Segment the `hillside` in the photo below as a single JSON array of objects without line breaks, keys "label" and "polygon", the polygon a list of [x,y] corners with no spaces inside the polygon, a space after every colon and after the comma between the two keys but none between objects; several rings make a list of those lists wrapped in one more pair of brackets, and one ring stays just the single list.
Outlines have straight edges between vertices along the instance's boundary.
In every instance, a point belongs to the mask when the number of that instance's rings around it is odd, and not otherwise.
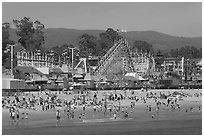
[{"label": "hillside", "polygon": [[[172,49],[180,48],[180,47],[188,45],[193,46],[197,48],[202,48],[202,37],[187,38],[185,37],[177,37],[153,31],[131,31],[126,33],[120,34],[122,35],[128,39],[130,46],[132,46],[133,42],[136,40],[143,40],[153,45],[154,50],[158,50],[159,49],[162,51],[168,51]],[[44,34],[45,38],[45,43],[43,46],[44,48],[49,49],[55,46],[60,46],[65,43],[72,44],[77,46],[77,37],[85,33],[99,37],[100,32],[101,33],[106,31],[104,30],[78,30],[74,29],[56,28],[49,28],[45,30]],[[19,40],[15,33],[15,29],[11,29],[10,32],[10,39],[15,41]]]}]

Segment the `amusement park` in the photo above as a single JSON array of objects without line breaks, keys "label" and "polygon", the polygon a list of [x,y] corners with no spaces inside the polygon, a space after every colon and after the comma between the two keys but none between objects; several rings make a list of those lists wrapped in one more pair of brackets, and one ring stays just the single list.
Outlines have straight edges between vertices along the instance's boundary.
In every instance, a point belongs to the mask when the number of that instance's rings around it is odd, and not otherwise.
[{"label": "amusement park", "polygon": [[[151,26],[154,22],[144,21],[139,23],[141,15],[134,11],[143,7],[139,13],[143,13],[145,9],[152,10],[147,6],[154,7],[155,5],[151,3],[142,4],[140,3],[122,4],[126,10],[121,9],[121,3],[76,3],[35,3],[30,4],[21,2],[21,4],[3,2],[4,23],[2,25],[2,134],[5,135],[202,135],[202,35],[198,37],[180,37],[153,31],[134,31],[138,25],[147,23]],[[50,18],[52,18],[45,24],[49,27],[45,28],[44,24],[37,20],[33,22],[30,17],[25,17],[21,20],[15,19],[10,23],[10,18],[6,20],[13,4],[16,10],[18,6],[25,13],[35,14],[39,16],[46,14],[49,9],[49,14],[40,19],[44,22]],[[168,9],[170,4],[159,3],[157,8],[152,8],[153,11],[161,8],[161,10]],[[161,11],[156,11],[145,15],[152,14],[147,19],[153,19],[152,17],[159,19]],[[158,26],[161,22],[169,32],[176,29],[169,29],[172,24],[165,26],[164,20],[158,22],[153,26]],[[91,24],[91,29],[86,30],[80,29],[80,26],[87,26]],[[63,28],[56,26],[62,23],[71,25]],[[104,25],[107,30],[101,29],[94,30],[94,25],[99,25],[95,28],[99,28]],[[76,29],[67,29],[71,26],[72,18]],[[124,24],[129,31],[118,28],[123,28],[120,23]],[[55,28],[49,28],[50,23],[54,23]],[[93,20],[86,12],[91,15],[97,15]],[[180,25],[177,29],[181,32],[183,26]],[[122,15],[126,13],[125,19],[121,19]],[[173,20],[179,14],[174,13]],[[190,29],[195,27],[185,27],[185,30]],[[25,7],[30,7],[29,10],[24,10]],[[183,3],[183,7],[190,6]],[[169,16],[170,20],[170,14],[161,13]],[[17,18],[12,16],[17,10],[9,16]],[[137,14],[137,20],[133,19]],[[175,20],[179,22],[180,17]],[[132,28],[127,28],[130,26],[135,26]],[[193,6],[202,4],[197,3]],[[60,10],[56,11],[57,6]],[[174,5],[175,10],[178,7]],[[169,11],[174,12],[171,8]],[[52,12],[56,12],[57,16]],[[107,27],[111,25],[115,27]]]},{"label": "amusement park", "polygon": [[[75,48],[65,50],[63,54],[67,54],[67,50],[71,50],[71,61],[65,56],[56,56],[52,50],[49,54],[43,53],[39,50],[35,52],[29,52],[24,49],[20,51],[16,52],[16,67],[13,69],[13,57],[11,60],[11,69],[3,69],[3,86],[3,91],[14,90],[29,90],[33,91],[49,89],[50,90],[69,90],[76,87],[79,88],[96,90],[99,89],[131,89],[152,88],[156,89],[163,88],[201,88],[202,75],[201,71],[202,65],[202,60],[192,61],[183,57],[179,58],[165,58],[160,66],[156,66],[155,60],[158,60],[159,57],[155,57],[149,53],[140,51],[132,52],[126,39],[122,38],[117,41],[113,45],[103,57],[94,57],[90,56],[87,58],[81,58],[75,59],[74,52]],[[9,45],[11,48],[11,57],[13,56],[13,47],[16,45]],[[190,75],[188,75],[189,71],[194,72]],[[17,84],[19,88],[16,87]]]}]

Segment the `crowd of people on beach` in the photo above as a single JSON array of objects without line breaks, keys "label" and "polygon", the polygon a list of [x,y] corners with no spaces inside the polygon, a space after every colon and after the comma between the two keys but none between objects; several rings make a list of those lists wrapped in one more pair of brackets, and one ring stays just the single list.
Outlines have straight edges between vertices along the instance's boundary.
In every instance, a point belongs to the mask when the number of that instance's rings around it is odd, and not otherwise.
[{"label": "crowd of people on beach", "polygon": [[[79,95],[68,94],[62,91],[56,92],[48,91],[50,92],[42,92],[37,94],[31,93],[25,93],[22,95],[17,95],[16,93],[14,97],[2,97],[2,107],[9,110],[9,116],[12,123],[17,122],[21,120],[28,120],[28,114],[27,110],[30,109],[34,111],[36,110],[41,111],[48,111],[55,112],[57,121],[59,123],[63,114],[61,113],[65,114],[66,118],[74,120],[76,117],[80,120],[86,119],[87,112],[93,112],[94,115],[98,115],[103,114],[104,117],[107,116],[114,119],[122,118],[126,118],[134,111],[135,107],[138,102],[146,104],[146,112],[154,112],[151,116],[153,119],[155,116],[155,114],[159,113],[160,107],[165,106],[169,110],[174,111],[176,110],[181,111],[181,106],[179,102],[182,98],[190,95],[186,94],[182,94],[182,93],[174,95],[173,93],[169,94],[164,94],[164,92],[160,92],[154,93],[143,88],[139,91],[129,90],[122,89],[124,90],[121,92],[113,91],[115,90],[103,92],[103,94],[99,94],[100,91],[91,92],[87,92],[87,94]],[[184,112],[193,112],[193,107],[188,108],[184,108]],[[195,93],[194,96],[198,97],[202,96],[202,93]],[[127,101],[129,105],[124,105],[120,102]],[[150,105],[147,102],[152,99],[154,103]],[[76,111],[80,111],[79,115],[74,114]],[[61,93],[65,98],[59,98]],[[198,107],[199,113],[201,110],[201,106]],[[72,98],[67,99],[66,96],[71,96]]]}]

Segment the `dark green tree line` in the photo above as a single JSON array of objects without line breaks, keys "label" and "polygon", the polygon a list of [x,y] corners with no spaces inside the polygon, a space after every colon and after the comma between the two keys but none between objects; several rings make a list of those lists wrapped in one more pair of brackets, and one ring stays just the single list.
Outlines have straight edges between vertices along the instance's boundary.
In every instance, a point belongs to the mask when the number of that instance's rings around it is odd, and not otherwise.
[{"label": "dark green tree line", "polygon": [[172,49],[170,52],[171,57],[177,58],[178,57],[182,57],[191,59],[194,58],[202,58],[202,48],[198,49],[193,46],[184,46],[186,47],[182,47],[179,49]]}]

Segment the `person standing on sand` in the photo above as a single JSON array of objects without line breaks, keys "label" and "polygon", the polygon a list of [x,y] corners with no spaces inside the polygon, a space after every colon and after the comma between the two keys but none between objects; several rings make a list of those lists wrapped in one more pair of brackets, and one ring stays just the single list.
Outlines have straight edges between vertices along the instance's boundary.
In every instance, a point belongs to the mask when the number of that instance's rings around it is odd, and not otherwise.
[{"label": "person standing on sand", "polygon": [[96,105],[94,105],[93,108],[94,112],[96,112]]},{"label": "person standing on sand", "polygon": [[85,112],[85,104],[83,104],[83,112]]},{"label": "person standing on sand", "polygon": [[12,120],[12,107],[9,107],[9,115],[11,122]]},{"label": "person standing on sand", "polygon": [[12,122],[15,122],[15,110],[13,110],[12,113]]},{"label": "person standing on sand", "polygon": [[151,105],[147,106],[149,107],[149,112],[151,112]]},{"label": "person standing on sand", "polygon": [[199,112],[201,112],[201,107],[199,105]]},{"label": "person standing on sand", "polygon": [[122,112],[124,115],[124,107],[122,107]]},{"label": "person standing on sand", "polygon": [[16,110],[16,115],[17,121],[19,121],[20,115],[19,114],[19,110]]},{"label": "person standing on sand", "polygon": [[128,112],[126,110],[125,115],[124,117],[127,118],[128,116]]},{"label": "person standing on sand", "polygon": [[27,125],[28,121],[28,113],[25,113],[25,122]]},{"label": "person standing on sand", "polygon": [[114,119],[116,119],[117,118],[116,111],[114,114]]}]

